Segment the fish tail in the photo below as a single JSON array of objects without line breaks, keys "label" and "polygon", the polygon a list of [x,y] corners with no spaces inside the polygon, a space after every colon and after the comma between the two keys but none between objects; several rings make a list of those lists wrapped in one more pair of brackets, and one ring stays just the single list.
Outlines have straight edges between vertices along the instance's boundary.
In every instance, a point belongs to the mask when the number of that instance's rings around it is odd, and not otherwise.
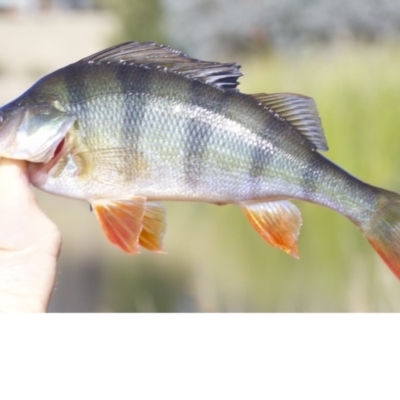
[{"label": "fish tail", "polygon": [[377,208],[368,222],[359,224],[360,228],[372,246],[396,276],[400,279],[400,195],[389,191],[381,190],[378,196]]}]

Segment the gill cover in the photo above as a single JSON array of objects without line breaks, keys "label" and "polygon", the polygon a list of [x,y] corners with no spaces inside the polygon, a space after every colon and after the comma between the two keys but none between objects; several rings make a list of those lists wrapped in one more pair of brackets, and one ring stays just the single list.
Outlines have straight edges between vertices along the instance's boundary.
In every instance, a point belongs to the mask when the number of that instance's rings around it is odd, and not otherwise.
[{"label": "gill cover", "polygon": [[75,116],[60,111],[53,107],[47,106],[26,106],[10,105],[3,107],[0,111],[0,157],[25,160],[32,162],[47,162],[51,160],[58,145],[73,125],[76,120]]}]

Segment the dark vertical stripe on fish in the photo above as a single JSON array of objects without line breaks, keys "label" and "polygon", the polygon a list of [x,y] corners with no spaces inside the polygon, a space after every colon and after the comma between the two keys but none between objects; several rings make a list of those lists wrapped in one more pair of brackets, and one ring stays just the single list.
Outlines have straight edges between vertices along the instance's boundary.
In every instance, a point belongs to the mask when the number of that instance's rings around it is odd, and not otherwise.
[{"label": "dark vertical stripe on fish", "polygon": [[314,165],[311,163],[301,172],[301,185],[303,193],[303,197],[307,199],[311,199],[314,197],[314,193],[318,190],[318,172],[319,170],[318,165]]},{"label": "dark vertical stripe on fish", "polygon": [[[189,186],[194,187],[198,185],[204,170],[204,157],[207,152],[212,127],[206,122],[202,121],[195,117],[188,120],[185,132],[184,168],[185,180]],[[225,91],[216,92],[212,91],[215,97],[211,99],[208,96],[204,97],[203,86],[199,81],[191,81],[188,89],[189,101],[191,105],[199,107],[209,108],[211,101],[213,104],[212,111],[218,113],[225,105],[226,100],[229,99],[228,93]]]},{"label": "dark vertical stripe on fish", "polygon": [[202,122],[197,119],[191,119],[188,124],[186,130],[187,130],[185,143],[184,168],[185,180],[188,185],[192,187],[197,186],[202,175],[204,160],[203,162],[204,156],[207,150],[208,143],[210,138],[211,128],[207,123]]},{"label": "dark vertical stripe on fish", "polygon": [[[90,118],[88,118],[88,114],[90,114],[87,103],[83,100],[87,98],[86,88],[85,86],[87,75],[86,70],[77,65],[73,65],[64,69],[63,74],[63,82],[64,88],[67,98],[67,104],[71,111],[78,115],[78,120],[75,125],[82,128],[82,132],[91,132],[91,127]],[[83,134],[82,140],[84,143],[87,139]],[[83,116],[83,118],[79,118],[79,116]]]},{"label": "dark vertical stripe on fish", "polygon": [[[250,166],[249,175],[253,180],[254,183],[259,182],[259,178],[263,177],[273,159],[273,155],[270,149],[266,148],[262,145],[263,141],[269,144],[268,136],[268,132],[271,128],[271,123],[275,122],[268,114],[265,119],[262,123],[262,127],[257,135],[259,143],[255,143],[251,150],[251,162]],[[255,187],[253,188],[254,192],[258,192],[259,188],[255,183]]]},{"label": "dark vertical stripe on fish", "polygon": [[251,189],[251,196],[257,197],[262,190],[264,181],[263,177],[267,169],[267,166],[270,158],[268,152],[259,145],[255,145],[251,148],[250,152],[251,162],[250,160],[249,178],[250,176],[249,182]]},{"label": "dark vertical stripe on fish", "polygon": [[258,178],[262,176],[263,176],[265,170],[268,163],[269,163],[268,159],[269,159],[268,155],[264,149],[257,145],[256,145],[251,148],[251,161],[249,174],[251,178]]},{"label": "dark vertical stripe on fish", "polygon": [[[84,70],[78,66],[71,66],[64,69],[63,82],[68,98],[68,103],[72,104],[80,101],[86,98],[85,85],[85,80],[86,74]],[[80,107],[84,106],[82,103]]]},{"label": "dark vertical stripe on fish", "polygon": [[148,93],[151,87],[151,71],[147,70],[142,70],[138,75],[134,83],[134,92],[133,89],[132,75],[124,65],[120,65],[116,74],[116,78],[119,84],[120,90],[124,95],[124,99],[123,106],[120,117],[122,119],[120,135],[120,140],[121,148],[126,149],[124,153],[124,165],[127,167],[124,172],[127,181],[131,181],[137,176],[142,164],[142,157],[140,154],[139,143],[145,116],[147,103],[147,96],[144,94]]},{"label": "dark vertical stripe on fish", "polygon": [[207,109],[211,110],[216,113],[220,113],[223,111],[229,111],[230,107],[229,103],[232,99],[232,93],[228,91],[224,90],[220,90],[216,91],[214,88],[207,90],[204,84],[195,80],[189,81],[188,92],[188,101],[193,105]]},{"label": "dark vertical stripe on fish", "polygon": [[249,174],[252,194],[256,197],[260,194],[258,193],[265,191],[265,176],[271,168],[271,164],[277,159],[275,151],[279,150],[274,148],[279,140],[279,136],[286,134],[290,134],[290,132],[281,133],[284,128],[279,120],[269,113],[264,113],[263,117],[257,117],[259,118],[252,121],[255,127],[260,126],[261,128],[256,131],[257,139],[258,143],[254,143],[253,147],[251,148]]}]

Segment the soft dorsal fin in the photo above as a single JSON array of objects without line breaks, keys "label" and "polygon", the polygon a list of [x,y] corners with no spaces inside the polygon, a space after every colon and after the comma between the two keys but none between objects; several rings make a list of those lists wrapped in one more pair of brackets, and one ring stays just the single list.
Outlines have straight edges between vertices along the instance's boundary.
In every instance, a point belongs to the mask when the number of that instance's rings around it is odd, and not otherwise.
[{"label": "soft dorsal fin", "polygon": [[293,126],[302,134],[314,145],[316,149],[324,151],[329,149],[328,147],[318,112],[314,100],[309,97],[297,94],[285,93],[279,93],[269,94],[261,93],[253,95],[255,99],[287,121]]},{"label": "soft dorsal fin", "polygon": [[174,49],[151,42],[142,43],[134,41],[117,45],[104,50],[78,61],[80,63],[123,63],[127,65],[131,65],[142,66],[148,68],[168,71],[215,86],[222,89],[237,91],[236,86],[240,83],[236,80],[243,75],[239,72],[240,66],[235,63],[223,63],[203,61],[193,58]]}]

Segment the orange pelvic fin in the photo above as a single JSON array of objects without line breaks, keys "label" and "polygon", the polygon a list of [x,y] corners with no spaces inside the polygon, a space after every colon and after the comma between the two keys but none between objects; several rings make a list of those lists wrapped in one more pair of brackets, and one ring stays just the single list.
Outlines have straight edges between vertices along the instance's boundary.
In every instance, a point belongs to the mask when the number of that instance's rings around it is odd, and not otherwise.
[{"label": "orange pelvic fin", "polygon": [[92,203],[93,209],[99,221],[102,228],[110,242],[118,246],[124,251],[131,254],[136,254],[140,253],[139,240],[142,230],[146,206],[146,197],[133,197],[128,199],[108,200],[97,200]]},{"label": "orange pelvic fin", "polygon": [[139,240],[139,244],[143,247],[151,251],[161,253],[165,253],[162,246],[162,242],[166,227],[165,218],[165,210],[162,204],[154,202],[147,203],[143,219],[143,228],[140,235]]},{"label": "orange pelvic fin", "polygon": [[297,241],[302,223],[300,212],[297,207],[288,201],[274,201],[276,202],[259,203],[243,206],[242,207],[247,217],[252,225],[256,230],[267,242],[273,246],[283,250],[295,258],[299,258],[297,245]]}]

